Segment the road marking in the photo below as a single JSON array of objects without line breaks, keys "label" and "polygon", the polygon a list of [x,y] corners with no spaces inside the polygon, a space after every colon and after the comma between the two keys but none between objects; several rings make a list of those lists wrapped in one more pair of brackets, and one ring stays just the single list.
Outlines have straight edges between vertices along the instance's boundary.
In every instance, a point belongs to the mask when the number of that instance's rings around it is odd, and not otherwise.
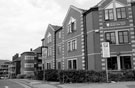
[{"label": "road marking", "polygon": [[5,86],[5,88],[10,88],[7,86]]}]

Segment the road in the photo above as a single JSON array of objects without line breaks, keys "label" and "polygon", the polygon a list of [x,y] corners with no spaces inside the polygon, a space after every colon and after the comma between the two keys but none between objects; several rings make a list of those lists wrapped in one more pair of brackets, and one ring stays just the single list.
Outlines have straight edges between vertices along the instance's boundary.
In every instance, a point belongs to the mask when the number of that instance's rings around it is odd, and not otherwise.
[{"label": "road", "polygon": [[26,88],[14,82],[7,80],[0,80],[0,88]]}]

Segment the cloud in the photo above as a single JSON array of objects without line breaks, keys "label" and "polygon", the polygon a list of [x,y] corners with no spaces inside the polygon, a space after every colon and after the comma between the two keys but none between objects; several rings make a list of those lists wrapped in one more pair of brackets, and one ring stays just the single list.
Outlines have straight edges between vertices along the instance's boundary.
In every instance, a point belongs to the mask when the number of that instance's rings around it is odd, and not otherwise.
[{"label": "cloud", "polygon": [[24,52],[30,49],[31,48],[35,48],[39,46],[41,46],[41,40],[43,37],[45,33],[45,31],[49,23],[60,25],[64,16],[62,12],[62,10],[60,6],[52,0],[0,0],[0,40],[0,50],[0,59],[11,59],[12,55],[19,52],[20,53]]},{"label": "cloud", "polygon": [[90,2],[90,0],[76,0],[74,1],[81,5],[85,4],[86,2]]}]

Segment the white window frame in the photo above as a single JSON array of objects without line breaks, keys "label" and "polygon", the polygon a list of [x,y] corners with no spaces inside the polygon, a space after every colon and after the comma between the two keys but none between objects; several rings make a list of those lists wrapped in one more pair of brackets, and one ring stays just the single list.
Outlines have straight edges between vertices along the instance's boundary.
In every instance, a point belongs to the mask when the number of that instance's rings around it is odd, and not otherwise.
[{"label": "white window frame", "polygon": [[[67,69],[69,70],[78,70],[78,59],[76,58],[72,58],[74,59],[68,59],[67,62]],[[73,69],[73,60],[76,60],[76,69]],[[69,66],[69,61],[71,61],[72,68],[70,69],[69,68],[68,64]]]},{"label": "white window frame", "polygon": [[34,56],[25,56],[25,60],[34,60]]},{"label": "white window frame", "polygon": [[52,36],[49,32],[47,38],[47,43],[53,42],[52,41]]},{"label": "white window frame", "polygon": [[[67,33],[73,33],[71,32],[76,31],[76,27],[77,23],[75,18],[71,17],[70,16],[70,20],[68,24],[67,25]],[[73,31],[71,27],[73,26],[71,26],[74,21],[74,28]]]},{"label": "white window frame", "polygon": [[52,47],[48,47],[48,56],[52,56]]},{"label": "white window frame", "polygon": [[58,52],[57,50],[58,54],[60,54],[62,53],[62,49],[61,45],[59,45],[57,46],[58,50],[57,48]]},{"label": "white window frame", "polygon": [[34,64],[32,63],[24,63],[24,67],[27,68],[34,68]]},{"label": "white window frame", "polygon": [[62,31],[60,29],[59,34],[59,38],[63,37],[62,36]]},{"label": "white window frame", "polygon": [[[72,51],[77,50],[77,38],[73,39],[69,41],[67,41],[67,51]],[[75,45],[73,50],[73,48],[73,41],[75,41]],[[69,47],[68,43],[69,44],[70,41],[70,47]]]}]

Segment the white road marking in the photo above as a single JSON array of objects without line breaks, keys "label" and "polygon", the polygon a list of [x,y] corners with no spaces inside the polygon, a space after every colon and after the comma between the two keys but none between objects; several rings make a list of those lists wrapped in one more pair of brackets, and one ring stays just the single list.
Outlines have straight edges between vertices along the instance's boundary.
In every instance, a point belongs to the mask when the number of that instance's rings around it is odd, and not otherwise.
[{"label": "white road marking", "polygon": [[7,86],[5,86],[5,88],[10,88]]}]

